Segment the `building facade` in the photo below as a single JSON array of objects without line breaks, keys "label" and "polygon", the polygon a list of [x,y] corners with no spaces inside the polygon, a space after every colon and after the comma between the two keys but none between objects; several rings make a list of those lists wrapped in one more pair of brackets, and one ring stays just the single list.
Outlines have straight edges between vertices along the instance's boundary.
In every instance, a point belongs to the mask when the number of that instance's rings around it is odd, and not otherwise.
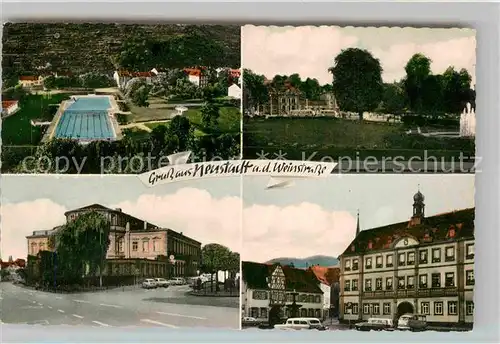
[{"label": "building facade", "polygon": [[184,71],[187,75],[190,82],[199,87],[205,87],[208,83],[208,73],[206,72],[206,68],[202,67],[198,68],[185,68]]},{"label": "building facade", "polygon": [[339,301],[340,291],[339,287],[340,283],[340,267],[331,267],[313,266],[308,268],[313,272],[320,283],[320,287],[324,294],[323,301],[323,319],[332,318],[337,318],[339,313]]},{"label": "building facade", "polygon": [[[174,261],[171,273],[175,276],[195,276],[199,269],[201,258],[201,243],[180,233],[167,228],[162,228],[125,213],[120,209],[111,209],[98,204],[88,206],[69,211],[65,213],[67,223],[76,220],[79,215],[94,211],[102,215],[111,223],[110,242],[106,255],[106,260],[133,260],[138,259],[157,260],[163,257],[163,259],[174,257]],[[37,231],[27,238],[28,251],[29,255],[35,255],[44,250],[52,251],[49,238],[57,233],[63,226],[51,230]]]},{"label": "building facade", "polygon": [[429,324],[438,326],[461,327],[472,327],[474,311],[473,291],[474,287],[474,208],[425,217],[424,196],[419,191],[414,195],[413,214],[409,221],[363,231],[359,231],[359,217],[356,237],[340,257],[341,273],[340,317],[342,321],[356,321],[365,320],[371,317],[397,319],[402,315],[407,313],[425,315]]},{"label": "building facade", "polygon": [[151,71],[147,72],[132,72],[123,70],[119,70],[114,72],[113,77],[116,83],[118,88],[122,88],[126,86],[126,85],[131,79],[136,78],[140,78],[146,81],[146,83],[151,84],[156,76],[158,75]]},{"label": "building facade", "polygon": [[19,79],[19,83],[22,87],[26,87],[27,88],[41,86],[43,82],[43,77],[41,76],[20,76]]},{"label": "building facade", "polygon": [[290,307],[295,299],[296,303],[301,307],[298,310],[298,315],[302,317],[316,317],[321,319],[323,316],[323,303],[324,295],[318,280],[312,271],[294,268],[289,266],[285,266],[248,262],[242,262],[242,283],[241,290],[242,316],[248,316],[253,317],[261,321],[266,321],[269,319],[271,310],[273,307],[273,293],[275,292],[270,286],[273,273],[278,266],[283,271],[285,280],[283,288],[284,299],[279,308],[280,318],[287,318],[291,316],[291,312]]},{"label": "building facade", "polygon": [[242,94],[242,90],[241,89],[237,84],[232,84],[232,85],[228,87],[228,89],[227,96],[230,97],[237,99],[241,99]]}]

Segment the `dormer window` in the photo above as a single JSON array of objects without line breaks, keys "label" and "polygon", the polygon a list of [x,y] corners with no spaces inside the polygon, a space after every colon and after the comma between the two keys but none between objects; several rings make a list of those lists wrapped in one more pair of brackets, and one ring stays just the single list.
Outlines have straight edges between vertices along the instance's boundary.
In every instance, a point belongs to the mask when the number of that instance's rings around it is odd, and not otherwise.
[{"label": "dormer window", "polygon": [[373,249],[373,242],[370,240],[368,243],[368,248],[369,250]]},{"label": "dormer window", "polygon": [[351,251],[354,252],[355,250],[355,246],[353,245],[351,245]]},{"label": "dormer window", "polygon": [[449,228],[448,233],[448,238],[454,238],[456,234],[455,228],[453,226]]}]

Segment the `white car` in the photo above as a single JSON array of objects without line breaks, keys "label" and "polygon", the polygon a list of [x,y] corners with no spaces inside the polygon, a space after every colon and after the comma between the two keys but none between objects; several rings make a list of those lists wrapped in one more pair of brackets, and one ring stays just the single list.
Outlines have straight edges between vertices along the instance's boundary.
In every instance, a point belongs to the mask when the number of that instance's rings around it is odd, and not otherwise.
[{"label": "white car", "polygon": [[150,289],[157,288],[157,284],[155,280],[153,279],[145,279],[142,283],[142,287],[146,289]]},{"label": "white car", "polygon": [[184,278],[178,277],[176,277],[168,281],[171,285],[182,285],[186,284],[186,282]]},{"label": "white car", "polygon": [[274,329],[289,330],[297,330],[308,329],[325,330],[327,329],[321,322],[318,318],[312,318],[307,317],[307,318],[288,318],[285,324],[280,324],[274,325]]},{"label": "white car", "polygon": [[155,278],[154,280],[158,288],[159,287],[167,287],[169,286],[169,282],[166,279],[162,278]]}]

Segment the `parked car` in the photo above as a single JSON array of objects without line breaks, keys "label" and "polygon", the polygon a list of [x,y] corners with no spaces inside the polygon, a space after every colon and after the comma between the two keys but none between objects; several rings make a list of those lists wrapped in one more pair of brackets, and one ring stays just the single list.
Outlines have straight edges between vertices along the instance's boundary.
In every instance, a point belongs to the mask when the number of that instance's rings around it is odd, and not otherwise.
[{"label": "parked car", "polygon": [[426,330],[428,325],[427,326],[426,315],[404,314],[398,320],[398,324],[397,328],[400,330],[408,330],[417,332],[420,331],[424,331]]},{"label": "parked car", "polygon": [[152,289],[157,288],[157,284],[155,280],[151,278],[147,278],[149,279],[145,279],[142,283],[142,287],[146,289]]},{"label": "parked car", "polygon": [[253,317],[243,317],[241,323],[242,326],[258,326],[261,322],[255,318]]},{"label": "parked car", "polygon": [[327,330],[327,327],[323,325],[319,319],[315,318],[290,318],[283,324],[278,324],[273,327],[277,329],[290,330],[315,329],[318,330]]},{"label": "parked car", "polygon": [[184,285],[186,284],[186,280],[184,278],[180,277],[176,277],[168,281],[170,285]]},{"label": "parked car", "polygon": [[162,278],[155,278],[154,280],[158,288],[159,287],[167,287],[169,286],[169,282],[166,279]]},{"label": "parked car", "polygon": [[373,331],[371,330],[378,331],[387,330],[389,331],[394,330],[393,322],[392,319],[378,318],[369,318],[366,322],[362,322],[358,323],[355,324],[355,329],[359,331]]}]

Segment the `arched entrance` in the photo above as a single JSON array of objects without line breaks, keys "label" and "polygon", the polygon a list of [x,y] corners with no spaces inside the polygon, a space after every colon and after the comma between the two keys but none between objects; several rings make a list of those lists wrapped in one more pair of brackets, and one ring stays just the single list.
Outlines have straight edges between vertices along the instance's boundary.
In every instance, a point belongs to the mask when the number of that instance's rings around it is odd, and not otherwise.
[{"label": "arched entrance", "polygon": [[397,308],[397,319],[399,319],[399,317],[405,314],[413,314],[414,312],[414,307],[410,302],[404,301],[399,304]]}]

